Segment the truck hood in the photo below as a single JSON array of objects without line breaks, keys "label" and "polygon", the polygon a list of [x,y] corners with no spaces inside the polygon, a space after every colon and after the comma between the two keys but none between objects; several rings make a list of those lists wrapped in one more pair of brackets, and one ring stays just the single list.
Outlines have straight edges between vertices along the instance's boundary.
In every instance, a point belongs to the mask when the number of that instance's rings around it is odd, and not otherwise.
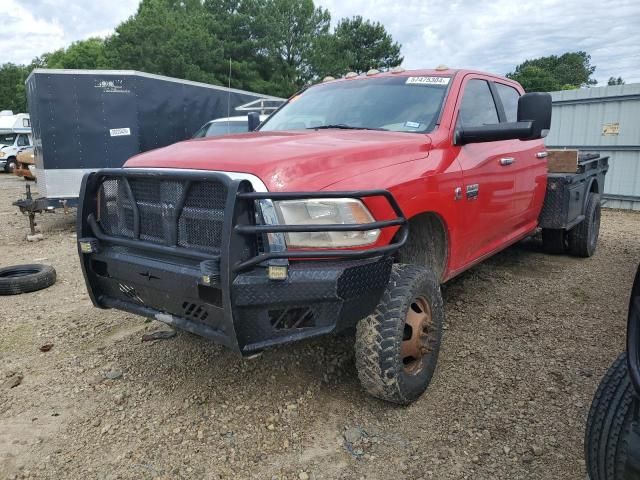
[{"label": "truck hood", "polygon": [[125,163],[125,167],[146,168],[171,168],[213,170],[248,173],[259,177],[270,191],[299,191],[320,190],[338,181],[369,171],[426,157],[430,148],[431,140],[426,134],[357,130],[311,130],[301,131],[257,132],[223,137],[199,139],[182,142],[135,156]]}]

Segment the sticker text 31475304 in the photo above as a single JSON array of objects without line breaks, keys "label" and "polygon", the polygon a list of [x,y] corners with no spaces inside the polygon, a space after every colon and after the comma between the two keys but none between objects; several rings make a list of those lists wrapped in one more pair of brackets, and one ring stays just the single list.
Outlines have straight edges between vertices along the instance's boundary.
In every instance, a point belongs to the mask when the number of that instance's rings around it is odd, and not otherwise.
[{"label": "sticker text 31475304", "polygon": [[408,85],[448,85],[451,77],[441,77],[433,76],[431,77],[408,77],[406,83]]}]

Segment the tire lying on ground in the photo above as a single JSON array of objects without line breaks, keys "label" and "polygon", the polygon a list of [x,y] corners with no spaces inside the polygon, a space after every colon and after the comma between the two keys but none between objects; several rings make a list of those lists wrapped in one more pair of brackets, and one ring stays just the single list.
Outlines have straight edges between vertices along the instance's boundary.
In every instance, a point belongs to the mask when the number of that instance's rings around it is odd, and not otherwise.
[{"label": "tire lying on ground", "polygon": [[585,455],[587,471],[590,480],[626,480],[625,467],[627,457],[626,440],[633,417],[633,387],[628,373],[627,354],[623,353],[616,360],[606,373],[599,386],[594,396],[588,417],[585,435]]},{"label": "tire lying on ground", "polygon": [[48,287],[54,284],[56,280],[56,272],[54,268],[48,265],[38,264],[26,264],[0,268],[0,295],[11,295],[25,293],[43,289]]}]

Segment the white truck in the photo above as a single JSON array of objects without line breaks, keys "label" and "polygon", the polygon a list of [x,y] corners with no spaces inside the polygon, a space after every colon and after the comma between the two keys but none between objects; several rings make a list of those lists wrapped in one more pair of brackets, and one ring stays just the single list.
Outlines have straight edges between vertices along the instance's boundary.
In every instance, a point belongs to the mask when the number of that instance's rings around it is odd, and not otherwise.
[{"label": "white truck", "polygon": [[[246,133],[252,131],[249,124],[249,117],[246,113],[245,115],[224,117],[211,120],[206,123],[194,134],[192,138],[196,138],[213,137],[241,133]],[[270,98],[264,97],[234,108],[237,112],[252,112],[255,116],[253,121],[261,123],[269,117],[269,114],[278,109],[285,101],[284,99]]]},{"label": "white truck", "polygon": [[10,173],[16,166],[16,155],[22,150],[33,145],[32,134],[29,114],[25,113],[14,114],[12,110],[4,110],[0,112],[0,169]]}]

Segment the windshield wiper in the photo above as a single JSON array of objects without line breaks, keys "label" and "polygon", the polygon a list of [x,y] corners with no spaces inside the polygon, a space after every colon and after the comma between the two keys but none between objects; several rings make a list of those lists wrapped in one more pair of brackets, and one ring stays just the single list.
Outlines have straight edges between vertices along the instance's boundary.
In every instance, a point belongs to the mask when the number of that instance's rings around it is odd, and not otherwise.
[{"label": "windshield wiper", "polygon": [[345,124],[330,124],[328,125],[322,125],[313,127],[309,127],[306,129],[315,129],[313,130],[322,129],[335,129],[356,130],[365,130],[384,131],[388,130],[381,128],[374,128],[362,127],[352,126]]}]

